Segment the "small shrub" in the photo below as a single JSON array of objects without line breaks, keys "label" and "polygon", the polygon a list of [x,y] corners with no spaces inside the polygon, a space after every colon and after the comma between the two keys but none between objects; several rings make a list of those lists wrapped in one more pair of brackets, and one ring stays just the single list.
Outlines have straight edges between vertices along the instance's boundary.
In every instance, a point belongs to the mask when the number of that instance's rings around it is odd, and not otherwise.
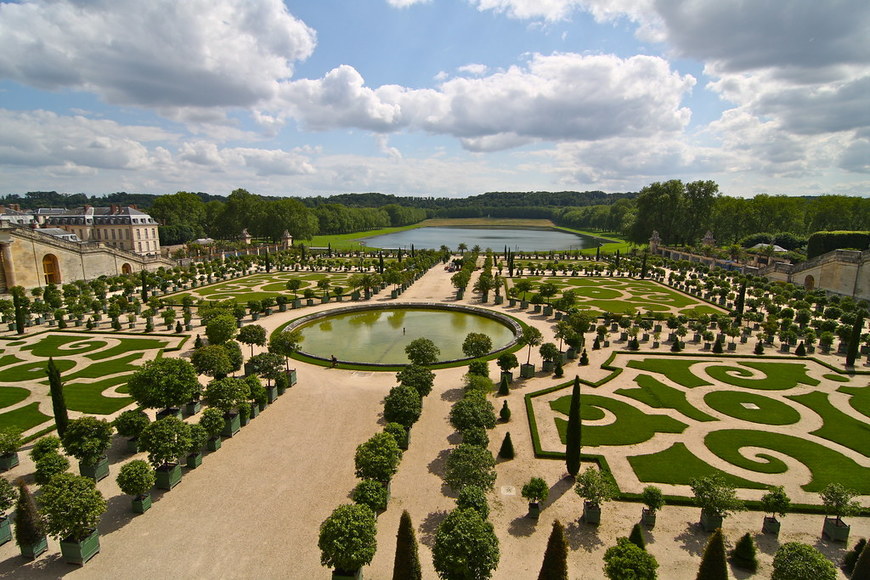
[{"label": "small shrub", "polygon": [[507,432],[504,438],[499,451],[498,456],[503,459],[512,459],[515,457],[515,453],[510,434],[510,432]]},{"label": "small shrub", "polygon": [[531,502],[542,502],[546,501],[549,495],[549,487],[544,479],[537,477],[533,477],[522,487],[521,496]]},{"label": "small shrub", "polygon": [[714,344],[712,348],[712,352],[715,354],[722,354],[724,349],[723,350],[723,345],[721,340],[717,339],[714,343]]},{"label": "small shrub", "polygon": [[675,339],[670,349],[671,352],[681,352],[682,350],[681,344],[679,340],[678,338],[676,341]]},{"label": "small shrub", "polygon": [[508,396],[510,392],[509,387],[509,383],[506,376],[502,376],[497,394],[499,396]]},{"label": "small shrub", "polygon": [[509,409],[507,401],[505,400],[501,409],[500,408],[499,416],[502,422],[508,422],[511,417],[511,410]]},{"label": "small shrub", "polygon": [[765,354],[764,353],[764,347],[762,342],[758,341],[755,346],[754,350],[754,354],[759,355]]},{"label": "small shrub", "polygon": [[120,467],[116,480],[123,493],[136,497],[140,497],[148,494],[155,483],[156,479],[155,473],[151,466],[145,460],[133,460]]},{"label": "small shrub", "polygon": [[487,361],[477,359],[479,360],[474,360],[469,363],[469,374],[489,378],[489,366]]},{"label": "small shrub", "polygon": [[554,371],[554,377],[557,378],[561,378],[564,376],[564,372],[563,367],[561,362],[557,362]]},{"label": "small shrub", "polygon": [[588,366],[589,362],[588,354],[585,348],[583,350],[579,359],[579,364],[582,366]]},{"label": "small shrub", "polygon": [[354,489],[352,493],[352,499],[356,504],[366,505],[374,511],[377,512],[386,510],[388,499],[387,490],[381,483],[370,479],[367,479],[360,482]]},{"label": "small shrub", "polygon": [[150,421],[149,417],[142,411],[138,409],[132,409],[123,412],[111,423],[122,437],[133,438],[138,438],[142,431],[149,425]]},{"label": "small shrub", "polygon": [[[593,342],[593,350],[598,350],[601,348],[601,344],[599,339],[596,335],[596,337]],[[582,362],[582,358],[581,356],[581,360]]]},{"label": "small shrub", "polygon": [[858,540],[853,549],[844,556],[842,567],[847,575],[851,576],[857,562],[868,540],[862,538]]},{"label": "small shrub", "polygon": [[756,572],[758,567],[757,548],[754,538],[748,532],[741,537],[734,549],[729,553],[735,566],[752,572]]}]

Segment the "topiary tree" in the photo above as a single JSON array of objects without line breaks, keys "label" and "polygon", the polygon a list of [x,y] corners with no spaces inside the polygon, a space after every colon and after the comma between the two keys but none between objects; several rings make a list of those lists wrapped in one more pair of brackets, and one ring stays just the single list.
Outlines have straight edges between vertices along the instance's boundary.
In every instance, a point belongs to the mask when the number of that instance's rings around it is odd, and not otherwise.
[{"label": "topiary tree", "polygon": [[50,434],[39,439],[33,446],[30,452],[30,456],[33,461],[36,462],[43,457],[52,453],[58,453],[61,445],[61,440],[57,437]]},{"label": "topiary tree", "polygon": [[482,427],[488,429],[494,428],[496,424],[496,418],[493,405],[487,400],[480,396],[466,396],[452,406],[449,416],[450,424],[458,431],[464,431],[472,427]]},{"label": "topiary tree", "polygon": [[250,393],[247,385],[243,380],[229,377],[212,380],[207,386],[203,395],[203,399],[207,404],[220,410],[226,415],[230,414],[247,401]]},{"label": "topiary tree", "polygon": [[538,576],[538,580],[568,580],[568,568],[567,564],[568,548],[564,527],[559,520],[554,520],[548,541],[541,569]]},{"label": "topiary tree", "polygon": [[36,503],[28,488],[22,481],[18,483],[18,497],[16,505],[15,534],[16,543],[22,551],[28,550],[33,551],[32,547],[41,542],[46,537],[46,524],[44,518],[37,508]]},{"label": "topiary tree", "polygon": [[406,509],[401,516],[398,530],[392,580],[422,580],[422,575],[418,552],[418,548],[414,530],[410,516]]},{"label": "topiary tree", "polygon": [[496,477],[495,468],[495,459],[489,450],[475,445],[464,443],[458,446],[451,451],[446,461],[444,479],[447,484],[456,492],[460,491],[465,485],[473,485],[485,490],[489,490],[493,488]]},{"label": "topiary tree", "polygon": [[502,407],[499,412],[499,417],[502,422],[508,422],[511,417],[511,411],[508,406],[507,401],[505,400]]},{"label": "topiary tree", "polygon": [[613,580],[633,579],[640,580],[655,580],[657,576],[656,571],[659,565],[653,556],[633,543],[627,537],[619,537],[616,545],[607,549],[604,558],[605,563],[604,572],[607,577]]},{"label": "topiary tree", "polygon": [[773,560],[773,572],[770,580],[836,580],[837,572],[834,566],[821,552],[809,545],[796,542],[789,542],[781,546],[777,551]]},{"label": "topiary tree", "polygon": [[146,363],[129,377],[127,385],[131,396],[141,407],[157,409],[178,407],[194,399],[200,393],[200,386],[195,368],[190,362],[177,358],[160,358]]},{"label": "topiary tree", "polygon": [[586,349],[583,349],[579,359],[579,364],[582,366],[588,366],[589,362],[588,354],[587,353]]},{"label": "topiary tree", "polygon": [[458,493],[456,501],[456,505],[458,509],[473,509],[479,513],[483,519],[487,519],[490,511],[484,490],[474,485],[466,485]]},{"label": "topiary tree", "polygon": [[356,503],[368,506],[375,512],[380,512],[386,510],[388,501],[388,493],[386,488],[381,482],[368,479],[360,482],[354,489],[351,495],[352,500]]},{"label": "topiary tree", "polygon": [[509,383],[507,376],[503,374],[500,379],[498,393],[497,391],[498,396],[507,396],[510,394]]},{"label": "topiary tree", "polygon": [[728,571],[725,550],[724,540],[722,534],[721,528],[717,528],[711,536],[706,544],[701,563],[695,580],[728,580]]},{"label": "topiary tree", "polygon": [[642,550],[646,550],[646,541],[640,524],[635,523],[628,538],[629,541],[634,544]]},{"label": "topiary tree", "polygon": [[223,414],[218,408],[207,408],[200,417],[199,425],[203,427],[207,433],[210,439],[214,440],[220,436],[225,424]]},{"label": "topiary tree", "polygon": [[230,354],[223,344],[210,345],[202,346],[194,350],[191,356],[191,363],[197,373],[219,378],[226,377],[229,373],[233,371],[233,365],[230,358]]},{"label": "topiary tree", "polygon": [[107,504],[101,493],[96,488],[95,483],[92,479],[67,473],[55,475],[41,490],[40,499],[41,510],[46,520],[46,528],[49,534],[59,540],[81,541],[88,537],[96,528],[102,515],[107,510]]},{"label": "topiary tree", "polygon": [[850,579],[857,580],[870,578],[870,548],[867,547],[868,542],[864,541],[864,546],[863,546],[851,572]]},{"label": "topiary tree", "polygon": [[580,411],[580,387],[579,376],[575,376],[569,410],[569,415],[566,433],[566,465],[568,472],[572,477],[576,477],[579,472],[581,456],[582,442],[582,427]]},{"label": "topiary tree", "polygon": [[590,466],[577,478],[577,482],[575,486],[575,492],[587,502],[595,506],[599,506],[604,503],[610,500],[616,495],[617,491],[614,484],[610,478],[601,471]]},{"label": "topiary tree", "polygon": [[125,464],[121,467],[116,478],[119,487],[123,493],[134,497],[134,500],[143,498],[149,494],[156,481],[156,477],[153,469],[145,460],[132,460]]},{"label": "topiary tree", "polygon": [[66,472],[70,467],[70,463],[68,459],[54,450],[41,456],[35,463],[35,468],[34,479],[37,484],[44,485],[50,481],[57,474]]},{"label": "topiary tree", "polygon": [[149,424],[142,432],[140,436],[141,447],[148,453],[148,460],[155,469],[165,468],[177,462],[178,458],[187,453],[191,444],[190,432],[188,424],[174,416],[170,416]]},{"label": "topiary tree", "polygon": [[526,499],[531,503],[538,503],[545,502],[549,495],[549,488],[544,479],[537,477],[532,477],[529,482],[523,485],[521,492],[521,496]]},{"label": "topiary tree", "polygon": [[63,437],[68,423],[69,422],[67,409],[63,392],[63,384],[59,370],[54,362],[52,357],[50,357],[47,365],[46,372],[49,380],[49,384],[53,414],[59,437]]},{"label": "topiary tree", "polygon": [[253,356],[253,348],[255,345],[262,346],[266,344],[267,338],[267,334],[265,328],[259,325],[251,324],[243,327],[239,330],[237,340],[242,343],[250,346],[251,350],[251,356]]},{"label": "topiary tree", "polygon": [[842,518],[856,513],[860,508],[860,504],[852,499],[858,494],[852,490],[845,488],[842,484],[836,483],[829,483],[819,494],[826,509],[826,513],[834,515],[839,526],[842,522]]},{"label": "topiary tree", "polygon": [[121,413],[112,423],[114,427],[121,436],[134,440],[138,438],[143,430],[149,425],[151,421],[147,414],[140,409],[131,409]]},{"label": "topiary tree", "polygon": [[510,432],[506,432],[505,436],[499,450],[498,455],[500,458],[509,460],[515,458],[515,452],[510,435]]},{"label": "topiary tree", "polygon": [[206,329],[206,335],[210,344],[215,345],[222,344],[231,340],[236,336],[237,330],[237,321],[231,314],[222,314],[212,318],[207,322]]},{"label": "topiary tree", "polygon": [[758,565],[757,552],[758,550],[754,539],[750,533],[746,533],[741,538],[734,549],[730,553],[733,563],[736,567],[744,569],[754,573],[757,571]]},{"label": "topiary tree", "polygon": [[413,364],[409,364],[396,374],[396,378],[399,384],[415,388],[422,398],[426,396],[431,392],[434,382],[434,373],[424,366]]},{"label": "topiary tree", "polygon": [[368,440],[357,447],[355,455],[355,469],[356,476],[362,479],[372,479],[385,484],[390,480],[397,470],[401,457],[401,452],[394,437],[388,433],[382,432],[374,435]]},{"label": "topiary tree", "polygon": [[474,509],[455,509],[443,520],[436,531],[433,549],[433,563],[438,576],[444,580],[460,579],[477,580],[485,580],[491,577],[493,571],[497,568],[500,557],[499,544],[491,523],[487,521]]},{"label": "topiary tree", "polygon": [[483,357],[493,350],[492,339],[487,335],[482,333],[472,332],[467,334],[462,344],[462,350],[466,357],[471,358],[479,358]]},{"label": "topiary tree", "polygon": [[63,446],[67,454],[71,455],[87,466],[92,466],[101,461],[110,445],[113,428],[106,420],[100,420],[90,416],[85,416],[69,422],[62,441]]},{"label": "topiary tree", "polygon": [[383,413],[385,421],[399,423],[409,430],[419,418],[422,411],[422,402],[421,397],[417,390],[408,386],[399,385],[392,388],[387,396],[384,400],[384,409]]},{"label": "topiary tree", "polygon": [[410,342],[405,348],[405,353],[412,364],[423,366],[429,366],[436,363],[440,355],[440,349],[430,339],[424,338],[419,338]]},{"label": "topiary tree", "polygon": [[497,360],[497,364],[503,373],[509,373],[513,369],[518,367],[519,365],[516,355],[513,353],[504,353],[499,356]]},{"label": "topiary tree", "polygon": [[321,551],[321,564],[335,569],[338,574],[352,575],[363,566],[369,564],[375,555],[377,544],[377,532],[375,514],[367,505],[350,504],[340,506],[321,524],[320,528],[318,545]]}]

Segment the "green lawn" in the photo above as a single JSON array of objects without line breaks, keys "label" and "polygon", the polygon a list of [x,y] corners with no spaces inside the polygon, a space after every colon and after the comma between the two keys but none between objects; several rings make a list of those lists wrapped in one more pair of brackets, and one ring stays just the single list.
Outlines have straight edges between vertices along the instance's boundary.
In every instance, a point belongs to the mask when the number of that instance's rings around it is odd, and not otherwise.
[{"label": "green lawn", "polygon": [[[731,417],[745,421],[767,425],[787,425],[797,423],[800,419],[800,413],[787,404],[768,397],[748,392],[727,390],[729,391],[713,391],[704,396],[705,403],[714,409]],[[744,404],[755,405],[757,409],[747,408]]]},{"label": "green lawn", "polygon": [[691,479],[715,475],[719,475],[726,481],[739,488],[754,489],[766,489],[768,486],[732,475],[713,467],[690,452],[683,443],[676,443],[669,448],[663,451],[651,454],[628,457],[628,461],[641,482],[681,485],[690,485]]},{"label": "green lawn", "polygon": [[64,387],[64,398],[69,409],[85,413],[106,415],[111,414],[133,403],[133,399],[129,397],[106,397],[101,394],[106,390],[126,382],[127,376],[116,377],[93,383],[67,383]]},{"label": "green lawn", "polygon": [[34,402],[27,405],[11,411],[0,414],[0,427],[16,427],[22,431],[26,431],[32,428],[47,422],[53,418],[44,414],[39,411],[39,403]]},{"label": "green lawn", "polygon": [[812,433],[858,452],[870,458],[870,424],[858,421],[834,407],[831,403],[827,394],[820,392],[815,392],[787,397],[808,407],[823,418],[823,426]]},{"label": "green lawn", "polygon": [[8,386],[0,386],[0,408],[4,408],[15,404],[29,397],[30,391],[24,388]]},{"label": "green lawn", "polygon": [[615,393],[629,397],[655,408],[668,408],[676,410],[688,418],[703,422],[716,420],[715,418],[697,409],[688,402],[685,393],[679,389],[668,386],[660,382],[650,375],[641,374],[634,379],[640,388],[620,389]]},{"label": "green lawn", "polygon": [[[34,380],[47,382],[47,377],[46,373],[47,361],[39,361],[20,364],[10,367],[6,367],[0,370],[0,383],[4,383],[30,381]],[[69,370],[75,366],[75,362],[70,360],[58,359],[55,362],[58,369],[62,372]]]},{"label": "green lawn", "polygon": [[870,386],[866,387],[844,387],[839,387],[838,391],[852,395],[850,399],[850,406],[870,419]]},{"label": "green lawn", "polygon": [[799,384],[817,386],[820,382],[808,376],[806,364],[800,362],[790,363],[755,361],[746,361],[738,363],[742,366],[752,368],[766,376],[762,378],[752,378],[752,372],[731,366],[711,366],[707,368],[707,373],[711,378],[724,383],[743,388],[766,390],[787,390],[795,387]]},{"label": "green lawn", "polygon": [[761,473],[771,474],[784,473],[787,469],[785,462],[766,454],[759,454],[757,459],[746,458],[739,450],[744,447],[756,447],[777,451],[794,458],[809,468],[812,474],[811,482],[801,487],[806,491],[811,492],[821,491],[828,483],[840,483],[862,495],[870,495],[870,469],[862,467],[849,458],[828,448],[811,441],[779,433],[751,430],[721,430],[709,433],[705,439],[706,446],[720,458],[736,466]]},{"label": "green lawn", "polygon": [[627,363],[627,367],[664,375],[670,380],[684,387],[691,388],[713,384],[700,378],[689,369],[699,361],[685,358],[664,358],[657,357],[653,358],[647,358],[640,360],[631,360]]}]

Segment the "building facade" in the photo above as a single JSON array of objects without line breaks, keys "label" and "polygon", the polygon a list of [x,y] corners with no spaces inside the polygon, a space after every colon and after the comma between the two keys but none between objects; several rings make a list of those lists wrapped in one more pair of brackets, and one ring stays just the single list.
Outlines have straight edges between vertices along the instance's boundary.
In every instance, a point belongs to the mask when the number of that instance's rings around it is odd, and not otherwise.
[{"label": "building facade", "polygon": [[99,242],[109,247],[127,251],[144,256],[160,256],[160,246],[158,232],[158,224],[147,214],[132,206],[126,207],[114,205],[108,207],[97,207],[87,206],[70,210],[55,210],[51,208],[42,208],[33,214],[37,223],[56,228],[60,228],[74,234],[83,242]]}]

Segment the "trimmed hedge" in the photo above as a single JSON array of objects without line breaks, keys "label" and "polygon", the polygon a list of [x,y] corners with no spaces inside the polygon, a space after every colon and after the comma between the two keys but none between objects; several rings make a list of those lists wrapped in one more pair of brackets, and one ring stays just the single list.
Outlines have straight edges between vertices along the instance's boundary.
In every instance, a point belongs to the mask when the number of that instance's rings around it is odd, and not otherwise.
[{"label": "trimmed hedge", "polygon": [[823,231],[812,234],[809,238],[807,246],[807,258],[810,259],[815,257],[837,249],[851,249],[866,250],[870,245],[870,231]]}]

